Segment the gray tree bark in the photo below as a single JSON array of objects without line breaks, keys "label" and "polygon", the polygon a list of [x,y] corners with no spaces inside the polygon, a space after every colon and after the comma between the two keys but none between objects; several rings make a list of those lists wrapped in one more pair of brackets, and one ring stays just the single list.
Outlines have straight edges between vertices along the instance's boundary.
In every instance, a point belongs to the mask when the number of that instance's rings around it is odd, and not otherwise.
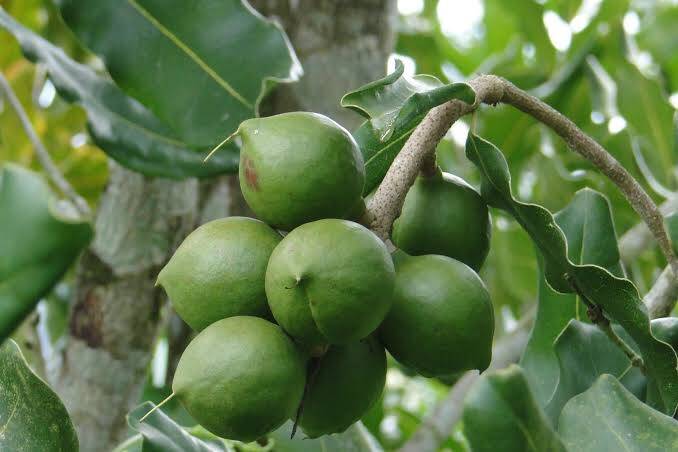
[{"label": "gray tree bark", "polygon": [[339,106],[340,99],[346,92],[385,75],[387,58],[393,50],[396,13],[396,0],[252,0],[252,5],[265,15],[278,20],[287,32],[304,69],[304,77],[298,82],[275,91],[266,109],[268,113],[302,110],[325,114],[351,130],[363,120],[358,115]]},{"label": "gray tree bark", "polygon": [[47,373],[52,384],[64,402],[76,426],[82,451],[110,450],[125,432],[125,413],[137,403],[159,323],[163,293],[154,285],[157,273],[181,240],[195,226],[198,203],[198,184],[196,180],[178,182],[144,177],[112,163],[109,184],[102,198],[95,224],[96,235],[92,244],[82,257],[78,266],[75,298],[69,320],[69,335],[66,346],[54,362],[48,363]]},{"label": "gray tree bark", "polygon": [[[96,216],[96,238],[79,263],[75,298],[69,322],[69,335],[66,347],[47,368],[49,380],[62,398],[75,423],[83,452],[111,450],[126,434],[125,415],[138,401],[160,320],[160,308],[165,296],[155,285],[157,273],[186,234],[198,223],[242,208],[229,208],[229,199],[237,200],[237,183],[233,177],[201,187],[195,180],[179,182],[144,177],[126,170],[112,163],[110,180]],[[276,90],[267,103],[266,114],[295,110],[311,110],[329,115],[350,129],[359,123],[357,115],[342,110],[338,102],[344,93],[384,74],[386,60],[392,48],[395,17],[395,0],[262,0],[252,2],[263,14],[276,17],[285,27],[305,70],[305,75],[299,83]]]}]

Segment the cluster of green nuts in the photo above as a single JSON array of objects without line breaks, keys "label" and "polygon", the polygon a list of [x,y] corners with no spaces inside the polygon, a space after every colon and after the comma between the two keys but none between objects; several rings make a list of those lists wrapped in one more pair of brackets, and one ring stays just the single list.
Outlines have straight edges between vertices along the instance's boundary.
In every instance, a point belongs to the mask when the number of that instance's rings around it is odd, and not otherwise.
[{"label": "cluster of green nuts", "polygon": [[309,438],[342,431],[361,418],[382,393],[386,374],[386,349],[399,363],[425,376],[446,376],[470,369],[483,370],[489,366],[494,325],[492,305],[487,290],[475,271],[482,265],[489,248],[489,213],[480,195],[464,181],[448,174],[420,177],[408,193],[400,217],[394,225],[392,239],[398,250],[391,254],[384,243],[367,228],[353,221],[363,213],[364,163],[356,142],[344,128],[320,114],[296,112],[244,121],[237,132],[242,139],[239,180],[246,202],[259,219],[230,217],[203,224],[187,237],[157,278],[179,316],[198,333],[181,356],[173,382],[173,393],[201,425],[218,436],[246,442],[256,440],[292,418]]}]

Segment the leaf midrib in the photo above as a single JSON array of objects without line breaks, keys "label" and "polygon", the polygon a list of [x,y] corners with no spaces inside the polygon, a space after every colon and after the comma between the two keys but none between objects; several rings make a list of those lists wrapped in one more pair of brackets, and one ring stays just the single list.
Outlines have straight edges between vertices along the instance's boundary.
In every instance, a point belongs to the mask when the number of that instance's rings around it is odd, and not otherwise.
[{"label": "leaf midrib", "polygon": [[165,26],[147,10],[140,5],[136,0],[127,0],[130,5],[145,19],[155,28],[183,52],[197,65],[204,71],[219,85],[233,97],[249,109],[254,109],[253,105],[239,93],[197,54]]},{"label": "leaf midrib", "polygon": [[401,141],[413,132],[416,128],[416,125],[399,136],[395,139],[390,141],[386,146],[382,147],[365,162],[366,167],[370,165],[372,161],[379,157],[388,150],[388,149]]}]

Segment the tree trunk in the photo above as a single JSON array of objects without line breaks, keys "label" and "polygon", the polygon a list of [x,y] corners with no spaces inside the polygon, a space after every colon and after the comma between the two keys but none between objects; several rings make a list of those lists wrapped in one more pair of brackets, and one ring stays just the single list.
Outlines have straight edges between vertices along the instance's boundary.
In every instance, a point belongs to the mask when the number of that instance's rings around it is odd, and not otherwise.
[{"label": "tree trunk", "polygon": [[385,75],[387,58],[393,50],[396,15],[396,0],[252,0],[251,4],[263,14],[278,20],[283,26],[291,41],[304,69],[304,75],[300,81],[277,90],[268,104],[270,113],[301,110],[325,114],[351,130],[363,120],[353,112],[342,108],[339,104],[341,97],[348,91]]},{"label": "tree trunk", "polygon": [[125,415],[129,408],[137,403],[158,326],[162,292],[154,286],[157,273],[181,240],[195,226],[198,204],[198,184],[196,180],[178,182],[144,177],[112,163],[109,184],[102,198],[96,221],[96,237],[79,262],[75,298],[69,320],[69,338],[57,362],[49,363],[48,373],[53,386],[62,398],[76,426],[82,451],[110,450],[126,431]]},{"label": "tree trunk", "polygon": [[[97,214],[95,241],[79,262],[76,294],[69,322],[69,337],[66,347],[55,362],[49,363],[48,374],[53,385],[62,398],[75,423],[83,452],[111,450],[126,434],[125,414],[137,403],[158,328],[163,292],[154,286],[157,273],[183,238],[198,223],[226,213],[242,212],[241,208],[227,208],[237,188],[234,177],[209,185],[207,190],[211,195],[201,197],[199,184],[194,180],[179,182],[144,177],[112,164],[111,177]],[[393,44],[395,0],[264,0],[252,2],[263,14],[276,17],[284,26],[304,67],[305,75],[299,83],[278,89],[267,102],[266,113],[274,113],[293,110],[316,111],[331,116],[350,129],[359,123],[359,116],[342,110],[338,102],[345,92],[383,75],[386,61]]]}]

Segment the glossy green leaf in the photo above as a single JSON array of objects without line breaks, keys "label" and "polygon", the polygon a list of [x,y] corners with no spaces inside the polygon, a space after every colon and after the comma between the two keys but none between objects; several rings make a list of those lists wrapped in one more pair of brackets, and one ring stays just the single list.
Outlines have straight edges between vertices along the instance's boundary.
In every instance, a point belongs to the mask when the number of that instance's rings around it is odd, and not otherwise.
[{"label": "glossy green leaf", "polygon": [[129,426],[139,435],[117,447],[115,452],[233,452],[237,451],[262,452],[272,450],[276,452],[311,452],[334,451],[361,452],[381,452],[380,446],[363,425],[359,421],[343,433],[323,436],[313,440],[306,438],[299,432],[291,439],[292,422],[289,421],[268,436],[269,442],[263,446],[256,443],[245,444],[237,441],[226,440],[215,436],[199,426],[188,428],[182,427],[160,410],[155,411],[142,423],[138,421],[155,405],[150,402],[145,402],[130,412],[127,417]]},{"label": "glossy green leaf", "polygon": [[[567,250],[570,261],[577,264],[593,264],[607,269],[614,274],[621,275],[620,258],[616,240],[616,233],[608,201],[603,195],[590,189],[584,189],[577,192],[572,200],[565,208],[554,215],[555,222],[562,230],[567,241]],[[543,407],[551,396],[558,380],[559,369],[553,342],[572,318],[586,318],[585,311],[575,295],[556,293],[546,282],[543,275],[543,263],[541,261],[539,279],[539,298],[537,314],[533,328],[521,362],[539,403]]]},{"label": "glossy green leaf", "polygon": [[273,452],[320,452],[331,451],[354,452],[381,452],[382,448],[361,422],[355,423],[344,432],[337,434],[327,435],[314,439],[305,438],[304,435],[297,432],[294,438],[290,440],[290,435],[293,423],[288,421],[280,428],[268,436],[274,441]]},{"label": "glossy green leaf", "polygon": [[260,16],[247,2],[239,0],[195,0],[188,7],[182,0],[102,0],[95,2],[87,0],[58,0],[63,19],[84,44],[102,58],[113,79],[123,90],[146,106],[159,118],[169,125],[181,140],[191,147],[210,147],[231,134],[243,120],[257,115],[260,101],[275,83],[295,80],[302,71],[286,37],[279,25]]},{"label": "glossy green leaf", "polygon": [[341,105],[346,108],[352,109],[370,120],[374,130],[379,134],[380,140],[385,141],[389,140],[396,130],[406,129],[408,124],[416,123],[431,108],[452,99],[458,99],[468,103],[473,103],[475,99],[475,94],[472,88],[464,83],[456,83],[444,85],[435,77],[427,75],[418,75],[411,77],[404,75],[404,64],[398,59],[394,72],[381,79],[372,82],[344,95],[341,100]]},{"label": "glossy green leaf", "polygon": [[[144,422],[140,422],[141,418],[155,406],[152,402],[145,402],[132,410],[127,416],[127,420],[131,429],[139,433],[141,437],[141,451],[146,452],[213,452],[230,451],[229,445],[218,438],[214,441],[204,441],[192,435],[185,429],[179,425],[159,409],[153,412]],[[118,446],[119,451],[132,451],[132,447],[136,447],[136,443]]]},{"label": "glossy green leaf", "polygon": [[354,132],[354,136],[360,147],[365,162],[366,178],[364,194],[371,192],[383,178],[392,162],[413,131],[430,109],[450,100],[458,99],[471,104],[475,101],[475,93],[471,87],[463,82],[444,85],[436,78],[429,75],[405,76],[403,63],[398,60],[394,72],[345,95],[340,102],[342,106],[354,110],[368,119]]},{"label": "glossy green leaf", "polygon": [[493,452],[497,451],[516,452],[566,452],[565,448],[552,427],[549,421],[537,403],[529,387],[522,369],[514,364],[505,369],[486,373],[480,376],[465,398],[463,414],[464,432],[474,452]]},{"label": "glossy green leaf", "polygon": [[614,451],[643,452],[662,452],[678,450],[678,422],[640,402],[611,375],[603,374],[590,389],[570,400],[565,406],[560,417],[558,430],[569,451],[585,452]]},{"label": "glossy green leaf", "polygon": [[673,246],[674,252],[678,253],[678,211],[665,217],[665,225]]},{"label": "glossy green leaf", "polygon": [[60,209],[51,196],[47,184],[38,174],[14,165],[6,164],[0,171],[0,211],[3,219],[0,223],[0,342],[5,339],[34,307],[40,299],[45,296],[60,279],[92,237],[93,231],[89,223],[67,215],[67,209]]},{"label": "glossy green leaf", "polygon": [[520,361],[540,406],[545,406],[552,395],[558,381],[559,370],[553,342],[570,320],[581,315],[586,316],[585,312],[579,313],[580,305],[575,295],[558,293],[551,288],[546,281],[543,274],[543,262],[540,258],[539,265],[539,279],[537,312],[534,324],[524,352]]},{"label": "glossy green leaf", "polygon": [[645,362],[648,375],[656,380],[665,412],[673,415],[678,405],[678,375],[676,354],[669,345],[654,338],[650,330],[649,318],[637,290],[631,281],[616,277],[604,268],[594,265],[581,265],[571,262],[567,254],[567,242],[564,234],[549,211],[539,205],[522,203],[513,198],[507,162],[500,151],[490,143],[470,133],[466,148],[467,157],[476,164],[483,176],[481,192],[490,205],[508,211],[528,233],[544,258],[545,277],[551,287],[561,293],[574,293],[576,286],[578,292],[600,307],[627,331],[637,345]]},{"label": "glossy green leaf", "polygon": [[17,22],[0,7],[0,26],[12,33],[19,42],[26,57],[33,61],[44,64],[57,91],[68,101],[80,104],[87,111],[89,131],[95,143],[111,157],[126,167],[148,175],[173,178],[208,177],[227,172],[236,172],[239,158],[237,148],[233,145],[227,147],[203,163],[207,150],[203,152],[189,148],[165,125],[137,101],[127,96],[116,86],[105,78],[99,76],[89,67],[75,62],[60,49]]},{"label": "glossy green leaf", "polygon": [[[492,296],[492,302],[496,309],[505,305],[510,306],[515,313],[520,312],[521,307],[528,303],[534,303],[537,298],[537,291],[535,277],[538,269],[533,246],[529,237],[521,227],[503,215],[493,215],[491,243],[490,251],[486,263],[481,272],[481,276]],[[508,268],[512,269],[509,273],[504,270]]]},{"label": "glossy green leaf", "polygon": [[7,451],[78,452],[78,440],[74,427],[62,402],[43,380],[33,373],[14,340],[9,340],[0,347],[0,450]]},{"label": "glossy green leaf", "polygon": [[[556,424],[563,406],[573,397],[587,390],[603,374],[610,374],[616,376],[621,382],[625,386],[637,396],[644,396],[646,379],[638,368],[632,366],[626,355],[596,326],[572,320],[558,337],[555,342],[554,347],[558,358],[560,371],[557,386],[545,409],[552,422]],[[620,328],[613,328],[625,341],[630,342],[628,335]]]},{"label": "glossy green leaf", "polygon": [[[672,346],[673,350],[678,352],[678,318],[674,317],[666,317],[651,320],[651,328],[653,333],[656,338]],[[647,384],[647,391],[644,402],[654,408],[660,409],[662,406],[661,398],[656,384],[653,379],[649,378]]]}]

